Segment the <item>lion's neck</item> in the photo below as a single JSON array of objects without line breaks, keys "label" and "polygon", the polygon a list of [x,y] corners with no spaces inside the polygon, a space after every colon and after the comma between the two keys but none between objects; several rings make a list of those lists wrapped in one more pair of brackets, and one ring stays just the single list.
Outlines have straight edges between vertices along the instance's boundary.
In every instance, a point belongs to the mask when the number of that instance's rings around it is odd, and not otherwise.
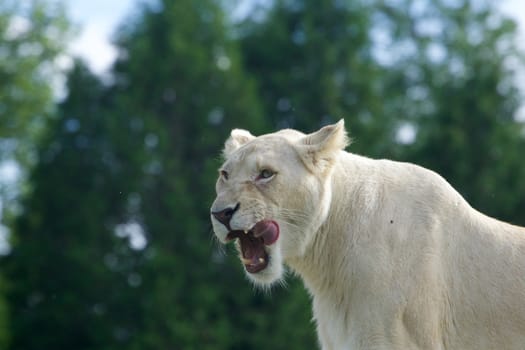
[{"label": "lion's neck", "polygon": [[306,286],[314,296],[323,295],[330,295],[336,298],[343,297],[337,293],[349,294],[351,287],[351,260],[353,256],[352,250],[355,231],[354,223],[358,223],[362,218],[353,217],[354,210],[352,210],[362,196],[357,192],[362,190],[359,173],[361,167],[352,160],[346,158],[357,156],[348,155],[342,157],[341,162],[337,166],[332,177],[332,197],[329,212],[327,218],[316,233],[302,256],[291,259],[288,263],[302,278]]}]

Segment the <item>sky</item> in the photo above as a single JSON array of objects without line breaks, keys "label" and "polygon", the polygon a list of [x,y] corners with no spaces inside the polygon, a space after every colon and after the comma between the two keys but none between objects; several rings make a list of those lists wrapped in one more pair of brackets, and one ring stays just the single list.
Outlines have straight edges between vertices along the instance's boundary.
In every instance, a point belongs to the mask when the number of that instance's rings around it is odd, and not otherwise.
[{"label": "sky", "polygon": [[[111,44],[112,35],[116,29],[126,18],[131,13],[138,8],[138,4],[144,0],[71,0],[66,2],[69,14],[74,23],[80,26],[80,35],[70,44],[70,53],[84,58],[95,73],[102,75],[106,72],[116,57],[117,52]],[[525,49],[525,0],[501,0],[503,11],[518,22],[520,35],[520,41]],[[253,0],[241,0],[245,3]]]},{"label": "sky", "polygon": [[98,74],[103,74],[109,67],[116,57],[117,52],[111,43],[112,36],[116,29],[137,6],[138,8],[139,0],[74,0],[66,2],[68,13],[75,25],[79,26],[80,32],[69,48],[71,53],[77,56],[84,58],[94,72]]}]

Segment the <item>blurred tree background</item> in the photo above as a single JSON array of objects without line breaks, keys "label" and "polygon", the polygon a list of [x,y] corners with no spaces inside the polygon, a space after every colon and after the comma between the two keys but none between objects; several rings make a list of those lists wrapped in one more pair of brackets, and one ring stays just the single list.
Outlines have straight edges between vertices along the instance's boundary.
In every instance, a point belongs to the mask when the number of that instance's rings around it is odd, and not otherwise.
[{"label": "blurred tree background", "polygon": [[221,248],[214,242],[208,212],[214,196],[214,185],[222,144],[233,127],[243,127],[259,134],[288,126],[308,132],[344,117],[354,141],[349,150],[365,155],[411,161],[429,167],[446,177],[475,207],[498,218],[525,225],[525,163],[525,126],[517,117],[523,95],[517,88],[516,71],[524,67],[523,55],[516,48],[516,25],[500,13],[496,2],[485,0],[280,0],[253,2],[247,14],[232,16],[240,2],[209,0],[148,1],[126,20],[115,35],[119,55],[110,72],[111,80],[102,80],[77,59],[68,73],[65,98],[54,97],[55,82],[71,31],[63,7],[44,0],[12,1],[0,3],[0,162],[16,164],[23,179],[15,183],[1,182],[2,228],[9,231],[10,245],[0,262],[0,349],[306,349],[317,348],[309,301],[300,281],[289,275],[287,286],[267,292],[257,291],[247,282],[231,248]]}]

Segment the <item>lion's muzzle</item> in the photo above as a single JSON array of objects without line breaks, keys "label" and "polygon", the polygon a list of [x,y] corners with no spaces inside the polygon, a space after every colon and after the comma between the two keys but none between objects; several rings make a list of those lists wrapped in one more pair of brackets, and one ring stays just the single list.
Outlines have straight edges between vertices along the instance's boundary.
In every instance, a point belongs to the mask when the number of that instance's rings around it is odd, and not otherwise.
[{"label": "lion's muzzle", "polygon": [[228,207],[224,209],[217,211],[212,211],[211,214],[222,224],[230,231],[231,231],[230,222],[235,212],[239,209],[240,205],[238,202],[234,207]]}]

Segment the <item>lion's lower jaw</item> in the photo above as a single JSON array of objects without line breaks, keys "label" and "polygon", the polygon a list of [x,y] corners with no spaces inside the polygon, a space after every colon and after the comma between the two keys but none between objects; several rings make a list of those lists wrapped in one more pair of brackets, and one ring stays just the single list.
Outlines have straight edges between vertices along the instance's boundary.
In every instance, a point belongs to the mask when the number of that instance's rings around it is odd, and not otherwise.
[{"label": "lion's lower jaw", "polygon": [[286,245],[279,241],[274,245],[266,247],[269,258],[269,264],[265,269],[257,273],[251,273],[245,270],[245,272],[250,281],[254,283],[255,285],[263,288],[267,288],[277,284],[283,284],[286,271],[285,265],[290,266],[294,272],[299,272],[293,267],[293,262],[299,261],[304,264],[306,252],[310,249],[315,237],[315,232],[310,232],[306,229],[302,232],[303,238],[292,240]]},{"label": "lion's lower jaw", "polygon": [[255,273],[250,273],[245,270],[245,272],[250,281],[252,281],[255,285],[263,287],[268,287],[274,284],[279,283],[283,280],[284,272],[283,259],[281,254],[280,249],[275,249],[273,248],[268,251],[269,258],[270,260],[268,266],[263,270],[259,272]]}]

